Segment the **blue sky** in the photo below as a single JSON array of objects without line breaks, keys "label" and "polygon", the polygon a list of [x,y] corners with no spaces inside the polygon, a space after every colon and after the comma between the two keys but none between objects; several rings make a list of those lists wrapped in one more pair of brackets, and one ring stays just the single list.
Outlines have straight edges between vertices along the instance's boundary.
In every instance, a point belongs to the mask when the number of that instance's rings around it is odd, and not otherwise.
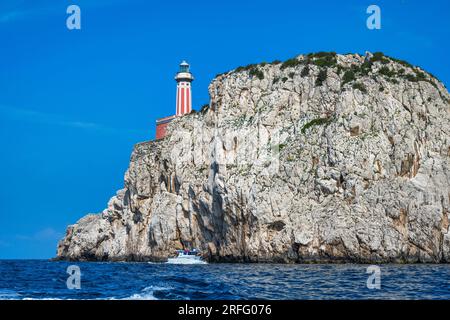
[{"label": "blue sky", "polygon": [[[1,143],[0,172],[0,258],[49,258],[55,255],[57,240],[64,235],[66,226],[75,222],[85,214],[103,211],[111,195],[123,186],[123,179],[133,145],[153,138],[155,118],[173,114],[175,110],[175,83],[173,78],[181,59],[188,59],[196,79],[193,85],[193,104],[196,109],[209,101],[207,86],[216,74],[250,63],[286,59],[301,53],[320,51],[353,52],[380,51],[420,66],[434,74],[448,86],[450,82],[449,53],[450,30],[449,25],[450,5],[448,1],[410,1],[406,0],[374,1],[264,1],[204,1],[90,0],[10,0],[0,2],[0,139]],[[82,17],[82,29],[70,31],[66,28],[66,8],[71,4],[80,5]],[[382,17],[382,30],[366,29],[366,8],[371,4],[380,5]]]}]

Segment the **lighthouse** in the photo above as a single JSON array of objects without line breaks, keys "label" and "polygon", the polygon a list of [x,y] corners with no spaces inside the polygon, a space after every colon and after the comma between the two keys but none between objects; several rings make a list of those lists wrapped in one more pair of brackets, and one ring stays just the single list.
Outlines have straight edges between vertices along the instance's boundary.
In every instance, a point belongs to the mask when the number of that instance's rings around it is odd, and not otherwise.
[{"label": "lighthouse", "polygon": [[176,75],[175,79],[177,83],[176,100],[176,111],[175,115],[174,115],[159,119],[157,119],[156,124],[156,139],[163,139],[166,135],[166,130],[168,125],[171,121],[177,117],[182,116],[188,114],[192,111],[192,97],[191,84],[194,79],[193,75],[190,71],[190,65],[186,61],[182,61],[179,66],[179,70]]},{"label": "lighthouse", "polygon": [[190,68],[189,64],[184,60],[180,65],[179,72],[176,74],[175,79],[177,83],[176,111],[176,116],[181,116],[188,113],[192,112],[192,103],[191,84],[194,78],[190,72],[189,68]]}]

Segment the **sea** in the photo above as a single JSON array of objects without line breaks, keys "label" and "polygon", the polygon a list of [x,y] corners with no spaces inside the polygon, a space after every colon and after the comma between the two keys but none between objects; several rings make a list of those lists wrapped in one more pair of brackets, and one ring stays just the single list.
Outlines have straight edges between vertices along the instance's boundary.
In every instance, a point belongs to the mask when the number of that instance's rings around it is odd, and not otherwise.
[{"label": "sea", "polygon": [[415,264],[411,265],[385,265],[373,266],[354,264],[204,264],[82,262],[58,262],[43,260],[0,260],[0,300],[58,300],[62,299],[91,300],[150,300],[255,299],[266,299],[270,300],[289,299],[450,299],[450,265]]}]

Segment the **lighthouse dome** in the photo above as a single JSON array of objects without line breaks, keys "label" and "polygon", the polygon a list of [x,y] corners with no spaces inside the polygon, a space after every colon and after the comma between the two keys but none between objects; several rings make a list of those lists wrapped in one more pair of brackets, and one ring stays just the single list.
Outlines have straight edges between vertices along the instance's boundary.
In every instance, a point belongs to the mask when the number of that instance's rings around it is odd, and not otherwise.
[{"label": "lighthouse dome", "polygon": [[179,81],[187,81],[189,82],[194,80],[194,78],[190,72],[190,65],[184,60],[180,63],[179,68],[179,70],[175,77],[176,80]]},{"label": "lighthouse dome", "polygon": [[180,69],[179,72],[184,72],[188,73],[189,71],[189,69],[190,65],[184,60],[183,60],[180,65]]}]

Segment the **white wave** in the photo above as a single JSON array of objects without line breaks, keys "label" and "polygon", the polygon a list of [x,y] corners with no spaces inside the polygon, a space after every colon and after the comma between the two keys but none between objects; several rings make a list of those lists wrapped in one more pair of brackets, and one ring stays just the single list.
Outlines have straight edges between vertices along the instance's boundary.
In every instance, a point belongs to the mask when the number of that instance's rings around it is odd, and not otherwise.
[{"label": "white wave", "polygon": [[148,293],[146,294],[134,294],[129,297],[121,299],[122,300],[158,300],[157,298],[153,296],[153,293]]},{"label": "white wave", "polygon": [[[136,293],[128,297],[120,299],[123,300],[158,300],[154,295],[154,291],[159,290],[168,290],[172,289],[171,287],[151,286],[144,288],[140,293]],[[115,300],[113,297],[111,300]]]},{"label": "white wave", "polygon": [[182,258],[176,257],[178,258],[169,258],[167,262],[165,263],[170,264],[189,264],[187,265],[194,264],[208,264],[207,262],[200,259],[186,258]]}]

